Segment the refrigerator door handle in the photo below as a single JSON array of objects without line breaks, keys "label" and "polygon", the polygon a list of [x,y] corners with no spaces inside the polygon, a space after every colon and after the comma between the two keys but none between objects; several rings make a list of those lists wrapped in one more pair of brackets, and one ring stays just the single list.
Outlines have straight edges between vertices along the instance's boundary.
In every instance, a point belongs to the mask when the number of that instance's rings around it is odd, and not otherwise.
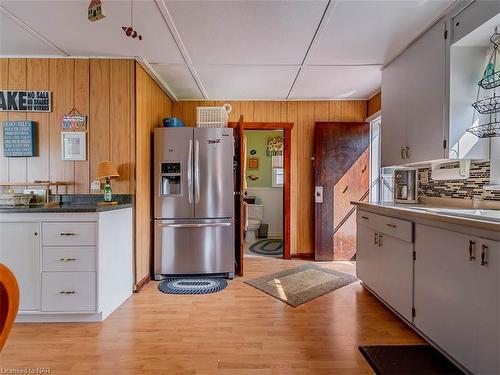
[{"label": "refrigerator door handle", "polygon": [[200,193],[200,183],[199,158],[199,142],[200,141],[196,140],[195,147],[195,196],[195,203],[199,203]]},{"label": "refrigerator door handle", "polygon": [[192,223],[188,224],[160,224],[158,225],[162,227],[181,228],[192,228],[213,227],[225,227],[230,226],[233,224],[227,222],[225,223],[208,223],[196,224]]},{"label": "refrigerator door handle", "polygon": [[189,140],[189,144],[188,163],[187,173],[188,183],[188,197],[189,203],[192,203],[193,195],[193,190],[192,181],[193,177],[192,154],[192,140]]}]

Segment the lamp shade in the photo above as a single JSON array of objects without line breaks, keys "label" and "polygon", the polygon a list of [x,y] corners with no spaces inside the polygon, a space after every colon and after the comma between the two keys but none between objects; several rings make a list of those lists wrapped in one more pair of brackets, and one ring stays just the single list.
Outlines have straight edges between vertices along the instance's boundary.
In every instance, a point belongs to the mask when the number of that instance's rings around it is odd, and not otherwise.
[{"label": "lamp shade", "polygon": [[110,161],[102,161],[97,164],[96,173],[96,179],[101,179],[115,177],[119,177],[119,175],[116,169],[112,164]]}]

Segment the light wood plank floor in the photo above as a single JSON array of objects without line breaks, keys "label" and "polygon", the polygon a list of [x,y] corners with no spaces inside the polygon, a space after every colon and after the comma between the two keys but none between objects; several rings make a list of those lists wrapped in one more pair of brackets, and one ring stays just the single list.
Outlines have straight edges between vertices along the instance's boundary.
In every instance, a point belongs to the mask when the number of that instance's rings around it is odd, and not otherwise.
[{"label": "light wood plank floor", "polygon": [[[52,374],[315,374],[372,374],[371,369],[359,353],[358,346],[372,344],[413,344],[423,342],[418,336],[372,296],[357,282],[321,297],[297,308],[293,308],[244,283],[245,279],[258,277],[302,264],[299,260],[287,261],[279,259],[259,257],[246,257],[246,276],[230,282],[227,289],[217,294],[196,296],[174,296],[158,293],[156,281],[149,283],[142,292],[133,296],[102,323],[72,324],[16,324],[0,358],[0,368],[32,368],[49,367]],[[351,263],[330,262],[319,265],[347,272],[355,272]]]}]

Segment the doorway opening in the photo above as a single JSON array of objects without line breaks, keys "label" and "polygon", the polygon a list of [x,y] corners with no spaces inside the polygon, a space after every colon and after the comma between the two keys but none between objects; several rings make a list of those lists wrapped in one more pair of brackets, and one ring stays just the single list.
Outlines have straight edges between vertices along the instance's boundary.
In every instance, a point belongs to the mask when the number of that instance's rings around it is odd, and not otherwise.
[{"label": "doorway opening", "polygon": [[243,151],[245,158],[242,166],[243,180],[242,192],[243,196],[243,246],[244,256],[264,256],[278,258],[283,258],[284,252],[283,230],[284,218],[283,203],[284,199],[284,133],[283,129],[260,130],[246,128],[243,132]]},{"label": "doorway opening", "polygon": [[[282,185],[282,245],[283,249],[282,254],[282,259],[291,259],[291,145],[292,129],[294,124],[286,122],[245,122],[241,115],[239,121],[230,123],[227,125],[235,129],[235,214],[236,231],[235,236],[235,258],[238,276],[243,276],[244,267],[246,218],[244,200],[246,191],[245,186],[247,185],[244,166],[247,161],[245,148],[244,135],[246,131],[255,130],[278,130],[282,131],[282,141],[283,145],[282,154],[282,163],[280,164],[278,158],[275,158],[276,168],[272,171],[271,180],[276,185]],[[271,244],[272,248],[277,244]],[[282,168],[277,166],[282,164]]]}]

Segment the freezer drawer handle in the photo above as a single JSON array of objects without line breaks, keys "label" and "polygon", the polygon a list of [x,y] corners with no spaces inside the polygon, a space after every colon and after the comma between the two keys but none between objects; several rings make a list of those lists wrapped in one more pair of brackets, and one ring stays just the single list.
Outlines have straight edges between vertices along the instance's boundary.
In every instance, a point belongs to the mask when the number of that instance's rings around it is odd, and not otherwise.
[{"label": "freezer drawer handle", "polygon": [[193,228],[210,227],[227,226],[231,226],[231,223],[207,223],[205,224],[160,224],[161,227],[183,228]]}]

